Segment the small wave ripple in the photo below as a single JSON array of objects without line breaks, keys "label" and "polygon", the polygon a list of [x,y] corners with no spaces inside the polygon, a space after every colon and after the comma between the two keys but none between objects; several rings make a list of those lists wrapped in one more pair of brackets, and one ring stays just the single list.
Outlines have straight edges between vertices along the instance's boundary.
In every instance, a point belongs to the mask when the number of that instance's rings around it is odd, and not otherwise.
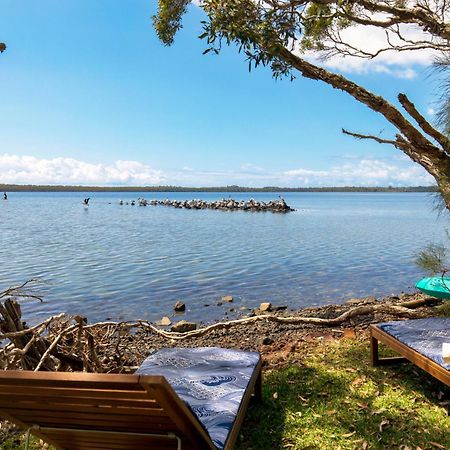
[{"label": "small wave ripple", "polygon": [[[87,315],[91,321],[109,318],[130,320],[138,318],[154,320],[171,313],[175,300],[183,300],[188,306],[187,317],[206,322],[237,313],[242,308],[253,308],[264,300],[294,308],[340,301],[356,296],[379,295],[411,289],[422,273],[411,263],[417,250],[431,242],[445,242],[445,220],[436,218],[428,206],[430,202],[426,194],[395,193],[359,194],[293,193],[285,195],[286,201],[298,211],[287,214],[183,210],[160,207],[119,206],[118,200],[143,196],[147,198],[220,198],[225,194],[176,194],[90,193],[91,206],[87,209],[82,206],[83,193],[11,193],[8,201],[0,204],[0,236],[1,288],[35,277],[45,280],[46,301],[42,304],[27,303],[25,313],[34,321],[61,311]],[[222,295],[233,295],[238,300],[232,305],[217,305]],[[251,194],[265,201],[277,197],[272,194]],[[250,199],[250,194],[233,195],[234,199]]]}]

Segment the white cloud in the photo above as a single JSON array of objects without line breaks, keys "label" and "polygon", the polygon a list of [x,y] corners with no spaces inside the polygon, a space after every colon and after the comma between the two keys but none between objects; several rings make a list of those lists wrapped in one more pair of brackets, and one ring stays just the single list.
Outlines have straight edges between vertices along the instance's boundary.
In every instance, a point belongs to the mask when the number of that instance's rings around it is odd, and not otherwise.
[{"label": "white cloud", "polygon": [[165,178],[162,172],[136,161],[119,160],[111,164],[94,164],[71,158],[60,157],[51,159],[41,159],[31,156],[22,156],[3,154],[0,158],[0,183],[37,184],[49,184],[110,185],[114,184],[121,185],[131,185],[158,184],[164,182]]},{"label": "white cloud", "polygon": [[270,170],[248,163],[236,169],[208,170],[185,167],[168,172],[157,170],[137,161],[119,160],[111,164],[95,164],[71,158],[42,159],[31,156],[22,156],[6,154],[0,154],[0,183],[11,184],[31,184],[102,185],[135,186],[168,184],[190,186],[222,186],[234,184],[245,186],[311,186],[391,186],[427,185],[434,184],[433,178],[421,167],[394,154],[390,159],[381,160],[374,158],[359,159],[344,155],[340,160],[341,164],[333,164],[329,168],[318,170],[303,167],[278,171]]},{"label": "white cloud", "polygon": [[222,186],[234,184],[245,186],[258,186],[303,187],[326,186],[401,186],[430,185],[435,184],[434,179],[421,167],[415,164],[405,156],[395,154],[383,161],[372,157],[363,159],[355,157],[349,158],[347,154],[341,158],[342,163],[333,165],[326,169],[318,170],[307,168],[298,168],[281,171],[273,171],[249,164],[244,164],[237,170],[218,170],[212,171],[191,169],[174,172],[168,175],[172,184],[191,186]]},{"label": "white cloud", "polygon": [[427,110],[427,114],[430,116],[434,116],[436,112],[434,108],[430,107]]},{"label": "white cloud", "polygon": [[285,171],[283,175],[290,185],[313,186],[384,186],[388,185],[399,186],[424,185],[434,184],[434,179],[421,167],[410,163],[398,165],[374,159],[363,159],[358,162],[339,165],[332,167],[328,170],[322,170],[318,171],[301,169],[296,169]]},{"label": "white cloud", "polygon": [[267,171],[263,168],[250,163],[245,163],[247,164],[243,164],[240,166],[241,170],[250,173],[263,173]]},{"label": "white cloud", "polygon": [[[331,69],[349,73],[381,73],[404,79],[411,79],[415,77],[417,67],[425,67],[431,64],[436,53],[429,49],[413,51],[390,51],[382,52],[372,59],[338,55],[328,58],[319,64]],[[355,48],[374,54],[381,49],[388,47],[385,30],[377,27],[361,25],[356,25],[340,31],[342,41],[350,44]],[[427,39],[427,35],[415,25],[401,25],[402,35],[407,39],[413,41],[422,41]],[[389,33],[389,41],[394,46],[402,46],[399,38],[394,33]],[[319,61],[316,53],[310,53],[306,56],[317,64]]]}]

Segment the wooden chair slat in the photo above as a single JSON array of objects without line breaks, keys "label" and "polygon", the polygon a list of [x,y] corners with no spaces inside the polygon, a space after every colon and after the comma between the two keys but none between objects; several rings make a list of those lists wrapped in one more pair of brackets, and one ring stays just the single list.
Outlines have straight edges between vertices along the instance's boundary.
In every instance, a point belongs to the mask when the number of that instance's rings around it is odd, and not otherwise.
[{"label": "wooden chair slat", "polygon": [[[212,450],[216,449],[208,434],[190,409],[178,396],[164,377],[156,376],[16,371],[0,371],[0,416],[25,429],[31,427],[32,433],[58,448],[68,450],[128,450],[132,449],[177,450],[177,443],[175,439],[160,438],[151,434],[173,434],[181,438],[183,450]],[[225,448],[231,450],[238,434],[250,397],[260,384],[261,363],[259,363],[251,379]]]},{"label": "wooden chair slat", "polygon": [[144,391],[102,390],[95,390],[69,389],[57,388],[53,389],[45,387],[46,388],[37,387],[17,388],[15,387],[10,389],[0,389],[0,398],[14,395],[20,397],[22,393],[28,397],[34,396],[38,397],[45,396],[49,398],[55,397],[78,398],[80,397],[85,398],[108,399],[116,399],[151,400],[151,397]]},{"label": "wooden chair slat", "polygon": [[[0,371],[0,415],[24,428],[39,424],[44,430],[33,429],[33,433],[59,448],[78,448],[86,450],[97,446],[88,444],[93,437],[86,437],[85,445],[74,445],[66,429],[74,428],[73,433],[83,434],[83,430],[91,430],[86,436],[97,435],[104,439],[102,432],[114,432],[114,437],[123,433],[123,445],[119,445],[121,441],[109,438],[116,443],[118,449],[142,448],[139,444],[135,447],[128,445],[128,432],[152,434],[173,433],[182,438],[186,449],[211,450],[215,448],[209,436],[192,413],[176,394],[163,377],[149,376],[73,373],[33,372],[25,371]],[[134,416],[120,411],[119,405],[129,406],[130,402],[134,406],[147,402],[149,410],[156,414],[143,415],[140,408]],[[147,448],[158,449],[151,442],[162,440],[151,436],[137,437],[129,438],[146,443]],[[60,435],[53,430],[45,430],[45,428],[64,428]],[[160,404],[156,397],[164,398],[165,406]],[[165,443],[162,448],[177,448]],[[81,403],[82,411],[77,409],[77,402]],[[115,408],[117,414],[110,414],[111,408]],[[152,383],[152,389],[148,389],[148,383]],[[66,406],[58,410],[58,405]],[[157,397],[151,392],[158,392]],[[16,407],[10,408],[12,402]],[[182,409],[176,411],[172,408]]]},{"label": "wooden chair slat", "polygon": [[0,402],[0,410],[23,412],[33,411],[37,414],[45,413],[47,411],[53,412],[56,411],[61,411],[62,413],[71,412],[84,412],[88,413],[93,411],[92,406],[95,406],[95,411],[97,414],[102,413],[106,415],[121,415],[125,416],[130,415],[155,416],[164,416],[164,410],[160,408],[147,407],[147,403],[143,402],[138,406],[120,406],[114,405],[110,406],[100,405],[86,405],[70,403],[59,404],[55,403],[48,404],[46,403],[42,403],[37,406],[30,402]]},{"label": "wooden chair slat", "polygon": [[[122,398],[103,398],[81,397],[64,397],[52,396],[46,397],[33,395],[29,396],[24,394],[20,398],[15,396],[15,404],[20,403],[26,404],[33,403],[40,400],[40,404],[53,405],[58,408],[58,405],[87,405],[101,407],[134,407],[139,408],[144,406],[150,409],[161,410],[161,408],[158,403],[151,399],[147,400],[146,399],[138,400]],[[10,395],[0,394],[0,407],[3,405],[8,405],[13,397]]]},{"label": "wooden chair slat", "polygon": [[79,372],[39,372],[15,370],[9,371],[0,371],[0,376],[1,384],[16,383],[22,383],[32,385],[38,382],[43,385],[56,386],[58,382],[66,383],[70,382],[74,387],[79,381],[82,386],[90,387],[104,385],[115,385],[120,389],[119,385],[122,384],[131,389],[140,389],[138,383],[140,376],[131,374],[102,374]]},{"label": "wooden chair slat", "polygon": [[129,449],[141,449],[176,450],[176,440],[167,438],[150,437],[140,436],[133,436],[129,435],[123,436],[117,434],[114,436],[108,437],[103,434],[99,434],[91,433],[87,434],[79,433],[73,433],[69,432],[65,434],[49,432],[47,434],[51,435],[53,441],[60,442],[64,445],[69,440],[71,444],[70,450],[79,448],[84,450],[91,449],[106,449],[111,450],[128,448]]},{"label": "wooden chair slat", "polygon": [[[165,434],[174,430],[174,426],[173,422],[161,423],[154,422],[142,423],[121,422],[97,419],[99,420],[79,419],[75,419],[78,427],[91,431],[109,431],[114,428],[115,433],[125,433],[129,432],[134,433],[150,434],[154,433],[158,434],[164,432]],[[67,420],[58,418],[46,418],[44,417],[38,420],[42,427],[47,428],[68,428],[73,426],[74,422],[68,422]],[[22,419],[22,423],[26,423],[30,427],[34,424],[33,420],[26,421]],[[182,435],[177,429],[179,437]]]},{"label": "wooden chair slat", "polygon": [[[142,450],[177,450],[177,442],[172,440],[164,441],[156,441],[153,439],[143,439],[139,440],[134,440],[127,444],[113,444],[108,443],[104,444],[95,442],[92,443],[88,442],[86,443],[82,442],[78,444],[72,443],[70,447],[66,447],[60,446],[59,448],[66,450],[124,450],[122,449],[135,450],[137,449]],[[183,449],[190,450],[196,450],[196,447],[190,447],[182,446]]]},{"label": "wooden chair slat", "polygon": [[31,423],[35,420],[37,415],[39,415],[39,420],[48,420],[53,419],[57,420],[61,423],[64,421],[68,423],[76,423],[77,420],[91,420],[93,424],[96,421],[101,421],[107,423],[117,422],[118,423],[143,424],[143,425],[155,423],[174,423],[167,415],[144,415],[139,413],[134,415],[108,414],[104,413],[100,414],[90,411],[91,412],[69,411],[46,411],[34,409],[30,411],[11,409],[10,408],[9,413],[14,414],[16,417],[25,422]]}]

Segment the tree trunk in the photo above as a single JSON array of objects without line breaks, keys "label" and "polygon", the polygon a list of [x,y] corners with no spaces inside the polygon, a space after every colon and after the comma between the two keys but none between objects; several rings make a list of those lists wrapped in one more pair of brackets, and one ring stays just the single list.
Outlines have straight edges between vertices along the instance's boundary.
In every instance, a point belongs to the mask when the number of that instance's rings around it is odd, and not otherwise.
[{"label": "tree trunk", "polygon": [[446,165],[448,170],[443,170],[436,179],[437,181],[440,193],[445,203],[446,209],[450,211],[450,168],[447,166],[450,166],[450,161],[448,161],[449,158],[447,157]]}]

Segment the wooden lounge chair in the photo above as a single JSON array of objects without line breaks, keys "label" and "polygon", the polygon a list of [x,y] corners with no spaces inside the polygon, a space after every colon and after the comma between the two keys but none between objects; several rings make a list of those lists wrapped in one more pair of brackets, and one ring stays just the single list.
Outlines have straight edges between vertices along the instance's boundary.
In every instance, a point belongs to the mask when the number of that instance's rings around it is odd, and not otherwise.
[{"label": "wooden lounge chair", "polygon": [[[450,386],[450,364],[445,363],[442,356],[442,342],[450,342],[450,319],[440,318],[427,318],[414,320],[391,322],[373,325],[370,326],[371,340],[371,353],[372,363],[374,366],[392,364],[408,360],[422,369],[448,386]],[[378,345],[381,342],[401,355],[400,357],[389,357],[379,358]]]},{"label": "wooden lounge chair", "polygon": [[109,449],[152,449],[214,450],[218,448],[229,450],[233,448],[251,397],[260,394],[261,380],[261,362],[258,354],[258,360],[249,377],[247,387],[243,393],[236,415],[223,447],[218,447],[188,404],[183,401],[163,376],[134,374],[130,375],[17,371],[0,371],[0,416],[37,436],[60,449]]}]

